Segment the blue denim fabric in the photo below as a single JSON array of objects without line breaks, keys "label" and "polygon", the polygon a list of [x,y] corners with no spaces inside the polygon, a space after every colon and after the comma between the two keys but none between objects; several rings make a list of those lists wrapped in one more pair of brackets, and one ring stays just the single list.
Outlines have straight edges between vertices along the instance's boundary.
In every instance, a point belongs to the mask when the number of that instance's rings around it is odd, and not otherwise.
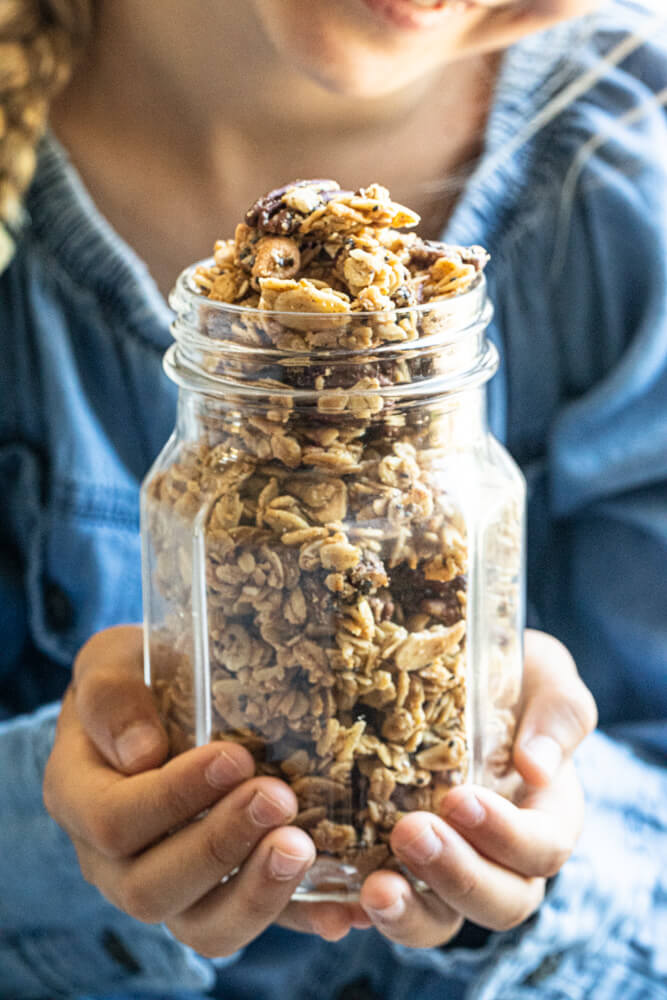
[{"label": "blue denim fabric", "polygon": [[[667,758],[667,587],[667,128],[663,111],[653,108],[632,124],[617,119],[667,85],[667,42],[659,37],[625,60],[510,156],[501,151],[558,89],[645,22],[638,7],[618,0],[590,19],[563,26],[514,46],[504,58],[482,156],[444,235],[450,242],[481,242],[493,253],[488,280],[497,311],[491,332],[503,361],[490,389],[491,424],[522,466],[529,484],[529,597],[532,620],[567,641],[599,703],[602,725],[626,744],[599,734],[585,742],[578,759],[589,801],[585,833],[535,918],[511,933],[493,934],[483,948],[415,951],[390,946],[374,932],[354,932],[336,945],[273,928],[232,960],[203,961],[160,926],[142,926],[109,905],[80,875],[73,847],[42,808],[41,783],[62,691],[77,650],[95,630],[141,617],[137,485],[173,427],[175,394],[161,370],[171,314],[142,263],[101,218],[53,137],[46,136],[13,259],[0,278],[0,468],[4,499],[0,530],[0,765],[0,999],[202,996],[207,990],[230,1000],[333,999],[349,981],[366,981],[377,997],[484,1000],[667,1000],[667,776],[655,761]],[[589,137],[604,134],[571,186],[576,156]]]}]

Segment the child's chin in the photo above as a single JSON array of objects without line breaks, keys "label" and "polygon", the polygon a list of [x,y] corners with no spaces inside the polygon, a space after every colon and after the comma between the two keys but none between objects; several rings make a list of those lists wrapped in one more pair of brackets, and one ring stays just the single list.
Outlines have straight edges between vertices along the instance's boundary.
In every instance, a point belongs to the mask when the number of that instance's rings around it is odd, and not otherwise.
[{"label": "child's chin", "polygon": [[407,52],[401,53],[394,48],[390,50],[356,39],[342,43],[334,37],[328,45],[325,39],[319,47],[301,46],[293,51],[294,63],[300,71],[331,93],[367,100],[384,97],[399,92],[428,75],[433,68],[423,53]]},{"label": "child's chin", "polygon": [[[399,32],[373,15],[362,0],[312,0],[307,19],[295,15],[302,10],[303,0],[256,0],[264,16],[269,36],[283,56],[289,63],[329,92],[362,99],[382,98],[401,90],[425,76],[436,67],[432,63],[445,60],[432,54],[434,46],[424,43],[423,33]],[[445,34],[437,52],[448,49],[449,38]],[[294,16],[287,18],[288,9]]]},{"label": "child's chin", "polygon": [[347,67],[340,67],[330,65],[305,67],[302,70],[315,82],[330,93],[346,97],[355,97],[361,100],[379,99],[398,92],[424,75],[418,72],[413,75],[401,75],[393,74],[390,69],[386,72],[379,71],[375,73],[371,70],[359,72],[358,68],[350,72]]}]

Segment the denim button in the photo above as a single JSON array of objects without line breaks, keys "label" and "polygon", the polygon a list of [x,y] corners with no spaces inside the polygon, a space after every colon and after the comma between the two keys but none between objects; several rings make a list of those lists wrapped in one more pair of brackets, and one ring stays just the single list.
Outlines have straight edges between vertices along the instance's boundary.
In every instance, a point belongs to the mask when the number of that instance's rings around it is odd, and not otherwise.
[{"label": "denim button", "polygon": [[378,1000],[377,994],[372,990],[369,978],[364,977],[349,983],[345,985],[337,995],[336,1000]]},{"label": "denim button", "polygon": [[44,605],[46,621],[54,631],[65,631],[71,627],[74,621],[74,611],[71,601],[61,586],[53,581],[46,581],[44,588]]}]

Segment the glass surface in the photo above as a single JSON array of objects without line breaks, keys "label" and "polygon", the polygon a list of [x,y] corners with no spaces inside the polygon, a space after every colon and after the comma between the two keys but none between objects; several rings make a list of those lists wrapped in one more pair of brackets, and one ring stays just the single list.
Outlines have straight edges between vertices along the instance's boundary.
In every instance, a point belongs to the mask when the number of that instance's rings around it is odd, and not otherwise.
[{"label": "glass surface", "polygon": [[289,782],[300,804],[296,821],[314,840],[319,857],[297,892],[297,899],[354,898],[370,870],[399,867],[389,848],[390,833],[399,816],[416,808],[437,811],[449,788],[465,780],[483,782],[510,796],[518,783],[509,758],[521,677],[524,484],[518,469],[486,427],[485,384],[495,368],[495,353],[483,335],[490,315],[483,282],[455,300],[388,314],[287,316],[211,305],[191,290],[186,273],[171,300],[179,314],[165,368],[180,385],[177,429],[141,489],[147,679],[155,691],[174,753],[212,739],[231,739],[248,747],[258,771]]}]

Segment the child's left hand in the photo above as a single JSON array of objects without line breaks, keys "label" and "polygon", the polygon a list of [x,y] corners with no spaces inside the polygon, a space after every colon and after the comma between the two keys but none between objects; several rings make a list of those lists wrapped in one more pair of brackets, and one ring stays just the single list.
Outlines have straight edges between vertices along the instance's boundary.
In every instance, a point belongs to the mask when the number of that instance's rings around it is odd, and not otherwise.
[{"label": "child's left hand", "polygon": [[525,638],[525,669],[521,713],[513,753],[514,764],[527,785],[519,808],[486,788],[466,785],[453,789],[444,800],[439,817],[426,812],[414,812],[400,819],[390,839],[394,854],[433,892],[417,893],[403,876],[389,871],[376,872],[365,880],[359,906],[291,903],[279,923],[304,931],[307,910],[312,929],[328,939],[338,939],[352,927],[374,926],[389,939],[415,948],[443,945],[457,933],[464,918],[491,930],[505,930],[520,924],[536,910],[543,897],[546,878],[557,873],[573,850],[583,821],[583,795],[571,754],[596,725],[597,713],[592,696],[579,677],[571,656],[557,640],[543,633],[528,631]]}]

